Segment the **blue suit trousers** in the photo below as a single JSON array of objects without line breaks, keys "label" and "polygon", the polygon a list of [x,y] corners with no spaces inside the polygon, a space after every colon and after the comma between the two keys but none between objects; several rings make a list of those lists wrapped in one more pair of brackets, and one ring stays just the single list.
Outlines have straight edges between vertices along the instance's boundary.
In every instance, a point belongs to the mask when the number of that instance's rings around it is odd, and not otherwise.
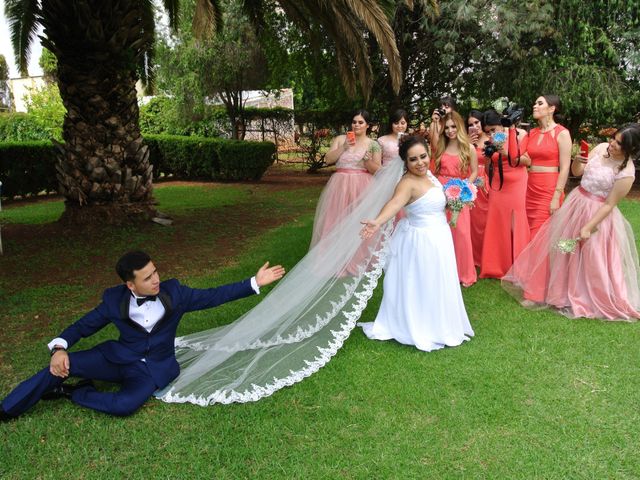
[{"label": "blue suit trousers", "polygon": [[[127,364],[118,364],[108,361],[97,348],[82,351],[69,353],[70,371],[70,377],[75,377],[117,383],[122,387],[116,392],[101,392],[90,386],[77,389],[72,393],[72,401],[79,405],[112,415],[123,416],[130,415],[140,408],[158,387],[153,380],[145,362],[139,361]],[[19,385],[1,402],[2,409],[11,416],[18,416],[37,403],[43,395],[60,385],[66,380],[51,374],[48,366]]]}]

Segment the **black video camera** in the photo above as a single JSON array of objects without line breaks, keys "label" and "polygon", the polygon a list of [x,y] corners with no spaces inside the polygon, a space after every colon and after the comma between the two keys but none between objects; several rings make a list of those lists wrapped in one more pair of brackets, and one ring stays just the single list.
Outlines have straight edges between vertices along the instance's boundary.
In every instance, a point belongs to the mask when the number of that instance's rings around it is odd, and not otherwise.
[{"label": "black video camera", "polygon": [[509,106],[503,111],[503,115],[501,119],[501,125],[506,128],[516,124],[522,119],[524,112],[524,108],[514,104]]},{"label": "black video camera", "polygon": [[436,111],[439,115],[440,117],[444,117],[446,114],[446,110],[443,108],[440,107],[436,109]]},{"label": "black video camera", "polygon": [[483,154],[485,157],[490,158],[498,151],[498,148],[495,144],[490,141],[485,141],[484,143]]}]

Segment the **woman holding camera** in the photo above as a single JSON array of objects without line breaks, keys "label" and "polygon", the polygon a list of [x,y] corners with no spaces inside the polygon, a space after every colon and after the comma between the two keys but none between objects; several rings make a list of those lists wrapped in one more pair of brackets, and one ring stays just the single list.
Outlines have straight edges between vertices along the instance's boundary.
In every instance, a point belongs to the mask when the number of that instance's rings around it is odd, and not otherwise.
[{"label": "woman holding camera", "polygon": [[527,138],[526,154],[521,157],[521,162],[529,166],[529,173],[527,187],[526,207],[531,239],[533,239],[541,226],[560,206],[564,196],[564,190],[570,170],[572,141],[568,130],[558,123],[560,119],[561,102],[557,95],[544,95],[537,98],[533,106],[533,117],[538,121],[538,127],[531,130]]},{"label": "woman holding camera", "polygon": [[[452,178],[466,179],[472,183],[477,179],[478,165],[476,152],[469,141],[463,119],[457,112],[453,111],[448,113],[443,117],[444,127],[435,150],[433,166],[433,170],[439,181],[444,185]],[[456,226],[451,228],[454,245],[459,280],[464,287],[469,287],[477,281],[477,275],[473,255],[470,220],[470,207],[465,207],[460,211]]]},{"label": "woman holding camera", "polygon": [[482,125],[483,112],[476,110],[471,110],[467,118],[467,130],[470,141],[476,151],[476,155],[478,160],[478,172],[476,183],[478,191],[474,206],[470,211],[470,225],[474,265],[481,266],[482,246],[488,210],[488,179],[486,171],[486,158],[483,154],[485,142],[490,140],[483,130]]},{"label": "woman holding camera", "polygon": [[598,145],[587,158],[577,156],[571,167],[574,174],[582,177],[581,184],[570,193],[561,208],[546,221],[503,279],[503,287],[519,299],[525,307],[554,307],[568,317],[600,318],[610,320],[635,320],[640,318],[640,270],[633,230],[616,206],[633,187],[635,175],[634,161],[640,160],[640,125],[636,123],[619,128],[608,142]]},{"label": "woman holding camera", "polygon": [[506,128],[502,125],[504,118],[493,109],[484,113],[482,124],[484,131],[495,142],[497,133],[501,133],[507,137],[502,144],[491,143],[485,146],[484,155],[487,159],[489,203],[483,241],[480,278],[502,278],[529,241],[529,228],[526,211],[527,169],[520,161],[521,144],[523,136],[518,137],[518,133],[514,126]]},{"label": "woman holding camera", "polygon": [[427,134],[428,139],[431,149],[431,155],[433,156],[435,148],[438,144],[439,139],[442,134],[444,124],[443,119],[445,115],[453,111],[457,111],[457,101],[451,96],[442,96],[439,101],[440,106],[434,109],[432,113],[431,122]]},{"label": "woman holding camera", "polygon": [[345,135],[339,135],[332,140],[330,149],[325,156],[325,164],[330,165],[335,164],[337,168],[321,194],[316,211],[311,244],[311,248],[317,244],[319,240],[329,233],[337,223],[351,211],[354,203],[372,180],[372,175],[381,167],[381,149],[378,143],[367,136],[370,123],[370,114],[365,110],[361,109],[354,113],[351,124],[351,130]]}]

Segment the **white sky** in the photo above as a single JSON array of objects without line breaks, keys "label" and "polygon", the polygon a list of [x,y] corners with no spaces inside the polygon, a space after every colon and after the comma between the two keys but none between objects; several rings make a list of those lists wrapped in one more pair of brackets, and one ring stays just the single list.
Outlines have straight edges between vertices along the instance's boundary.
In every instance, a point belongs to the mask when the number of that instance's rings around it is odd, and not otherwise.
[{"label": "white sky", "polygon": [[[20,77],[15,61],[15,57],[11,43],[9,27],[4,12],[4,2],[0,2],[0,54],[4,55],[9,67],[9,78]],[[28,67],[28,71],[31,76],[37,76],[42,74],[42,70],[38,64],[42,49],[39,38],[35,37],[31,46],[31,53]]]}]

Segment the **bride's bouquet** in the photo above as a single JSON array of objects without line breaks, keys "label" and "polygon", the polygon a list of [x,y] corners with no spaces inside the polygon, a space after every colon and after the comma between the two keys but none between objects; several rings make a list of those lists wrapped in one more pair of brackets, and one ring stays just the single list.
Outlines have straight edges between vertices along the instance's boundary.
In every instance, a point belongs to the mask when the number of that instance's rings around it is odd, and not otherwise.
[{"label": "bride's bouquet", "polygon": [[466,206],[473,207],[477,194],[477,187],[466,179],[452,178],[443,187],[446,200],[446,207],[451,213],[449,223],[452,227],[456,227],[458,217],[461,210]]}]

